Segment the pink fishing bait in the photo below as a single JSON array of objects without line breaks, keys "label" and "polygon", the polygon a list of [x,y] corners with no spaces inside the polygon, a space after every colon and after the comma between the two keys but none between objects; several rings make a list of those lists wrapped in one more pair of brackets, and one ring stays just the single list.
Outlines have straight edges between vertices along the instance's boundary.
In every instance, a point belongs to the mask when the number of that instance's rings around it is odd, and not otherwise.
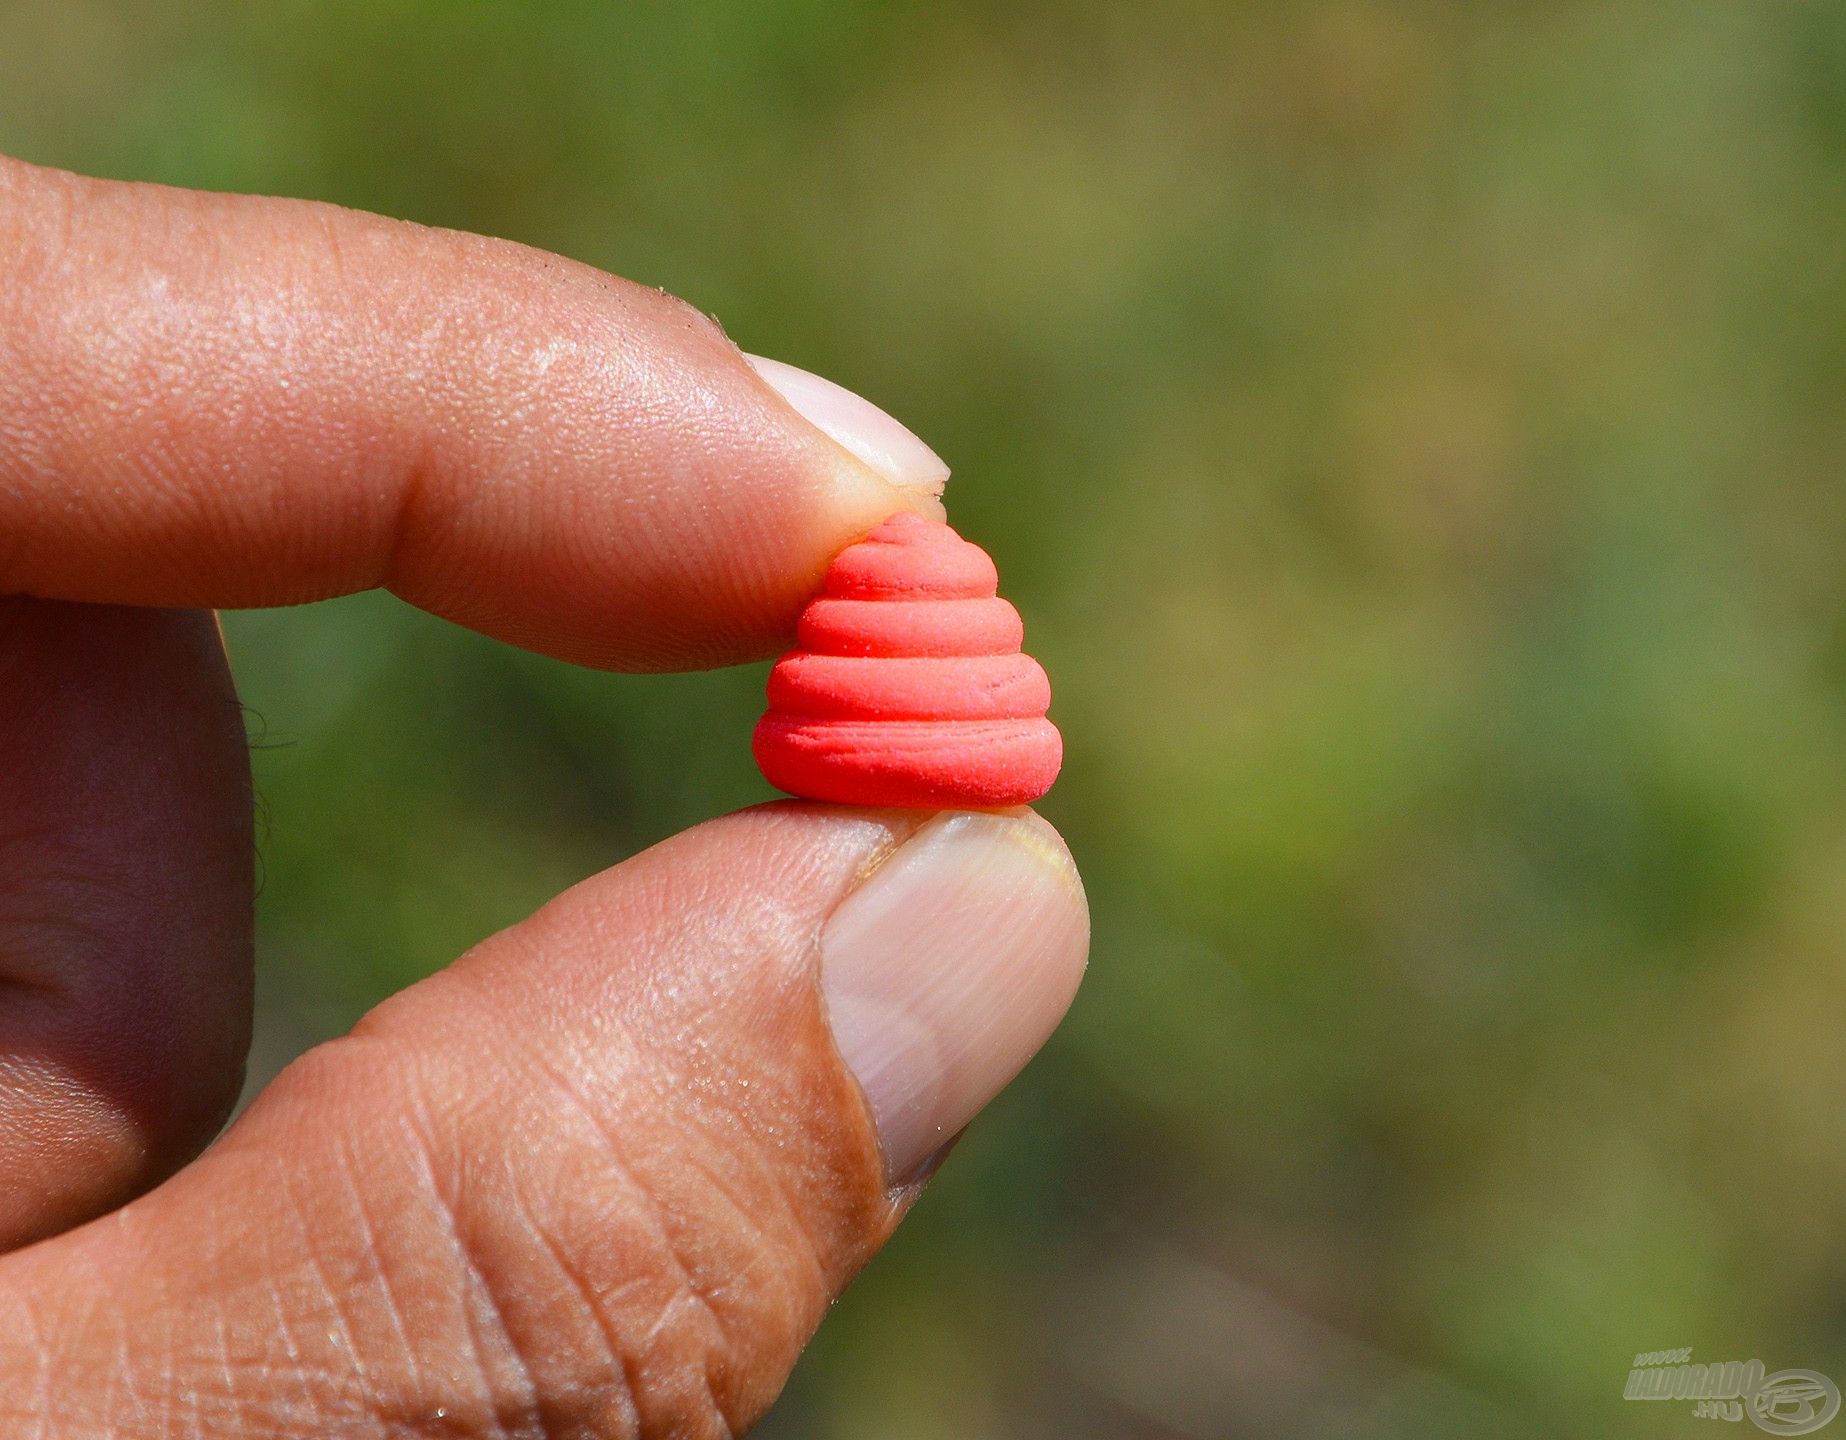
[{"label": "pink fishing bait", "polygon": [[1019,650],[1024,630],[1015,607],[997,596],[997,574],[990,556],[943,524],[905,511],[835,557],[821,591],[800,617],[797,646],[773,667],[767,689],[768,709],[755,730],[752,750],[770,783],[797,796],[851,805],[921,808],[1000,808],[1026,804],[1048,791],[1062,764],[1062,737],[1046,716],[1051,690],[1043,667]]}]

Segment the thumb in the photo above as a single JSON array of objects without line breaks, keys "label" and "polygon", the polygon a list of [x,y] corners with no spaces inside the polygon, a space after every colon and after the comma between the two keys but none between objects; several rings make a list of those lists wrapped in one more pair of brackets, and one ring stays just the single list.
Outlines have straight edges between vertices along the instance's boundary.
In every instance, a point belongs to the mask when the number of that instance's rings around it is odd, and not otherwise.
[{"label": "thumb", "polygon": [[911,815],[780,804],[713,820],[582,884],[290,1067],[213,1150],[163,1188],[110,1217],[0,1262],[0,1433],[34,1422],[43,1434],[393,1434],[718,1436],[745,1429],[767,1407],[828,1303],[888,1234],[931,1159],[1038,1048],[1069,1002],[1087,955],[1088,920],[1077,876],[1055,831],[1031,813]]}]

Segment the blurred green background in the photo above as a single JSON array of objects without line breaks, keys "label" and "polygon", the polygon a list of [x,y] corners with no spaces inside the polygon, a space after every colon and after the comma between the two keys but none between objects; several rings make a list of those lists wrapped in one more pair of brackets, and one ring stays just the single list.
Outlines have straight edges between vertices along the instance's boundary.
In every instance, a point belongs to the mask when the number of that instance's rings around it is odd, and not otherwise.
[{"label": "blurred green background", "polygon": [[[907,421],[953,464],[952,516],[993,554],[1055,684],[1067,774],[1043,805],[1081,860],[1096,911],[1092,974],[1065,1030],[968,1138],[898,1239],[835,1312],[763,1434],[778,1437],[1472,1437],[1702,1434],[1687,1405],[1622,1401],[1633,1352],[1661,1347],[1846,1376],[1846,483],[1846,10],[1832,0],[1597,4],[761,3],[591,4],[10,0],[0,8],[0,150],[106,175],[309,196],[523,240],[674,290],[719,316],[739,343],[837,378]],[[572,672],[374,597],[230,619],[264,809],[259,1076],[570,882],[707,815],[767,796],[747,753],[764,671],[637,679]]]}]

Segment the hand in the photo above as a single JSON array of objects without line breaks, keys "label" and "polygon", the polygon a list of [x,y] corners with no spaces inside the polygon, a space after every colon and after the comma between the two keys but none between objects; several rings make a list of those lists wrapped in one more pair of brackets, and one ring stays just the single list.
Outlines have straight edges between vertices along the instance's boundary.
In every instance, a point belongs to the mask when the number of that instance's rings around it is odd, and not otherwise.
[{"label": "hand", "polygon": [[690,306],[551,255],[312,205],[96,182],[0,161],[0,596],[0,697],[0,1245],[41,1242],[0,1259],[0,1433],[61,1436],[718,1435],[742,1430],[767,1406],[830,1300],[886,1237],[945,1144],[1030,1056],[1065,1010],[1085,960],[1088,921],[1075,871],[1053,831],[1031,814],[930,816],[782,804],[715,819],[584,882],[291,1066],[200,1159],[237,1093],[250,1021],[253,847],[246,745],[211,607],[291,604],[378,586],[486,634],[581,664],[629,670],[713,666],[772,653],[833,552],[899,507],[934,508],[941,465],[894,421],[812,376],[751,362]]}]

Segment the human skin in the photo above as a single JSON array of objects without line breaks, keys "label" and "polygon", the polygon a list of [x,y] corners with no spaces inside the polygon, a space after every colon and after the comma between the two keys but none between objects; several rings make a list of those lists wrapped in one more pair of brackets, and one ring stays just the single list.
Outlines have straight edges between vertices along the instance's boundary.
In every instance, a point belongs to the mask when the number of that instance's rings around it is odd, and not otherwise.
[{"label": "human skin", "polygon": [[940,515],[935,457],[893,422],[815,378],[743,356],[711,321],[682,302],[551,255],[322,206],[95,181],[0,159],[0,1171],[0,1433],[46,1436],[716,1436],[744,1431],[772,1400],[828,1303],[887,1238],[956,1131],[1022,1066],[1069,1004],[1088,949],[1082,888],[1055,832],[1028,811],[943,817],[787,803],[712,820],[583,882],[289,1067],[207,1151],[238,1091],[250,1022],[253,850],[247,746],[212,608],[296,603],[375,587],[509,643],[607,670],[692,669],[775,654],[835,552],[903,507]]}]

